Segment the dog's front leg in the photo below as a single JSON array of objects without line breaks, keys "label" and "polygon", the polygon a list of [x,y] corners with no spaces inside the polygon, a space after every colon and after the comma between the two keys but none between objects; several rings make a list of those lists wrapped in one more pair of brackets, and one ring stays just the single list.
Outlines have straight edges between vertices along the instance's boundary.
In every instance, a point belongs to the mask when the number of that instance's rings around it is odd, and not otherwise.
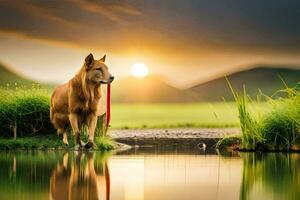
[{"label": "dog's front leg", "polygon": [[72,113],[69,115],[69,119],[73,132],[74,136],[75,134],[75,138],[76,144],[78,144],[80,146],[81,146],[80,131],[78,125],[78,117],[76,113]]},{"label": "dog's front leg", "polygon": [[89,114],[88,125],[88,133],[89,131],[88,135],[89,133],[88,144],[87,142],[86,147],[90,148],[90,147],[94,146],[94,135],[97,123],[97,118],[96,114],[91,114],[90,116]]}]

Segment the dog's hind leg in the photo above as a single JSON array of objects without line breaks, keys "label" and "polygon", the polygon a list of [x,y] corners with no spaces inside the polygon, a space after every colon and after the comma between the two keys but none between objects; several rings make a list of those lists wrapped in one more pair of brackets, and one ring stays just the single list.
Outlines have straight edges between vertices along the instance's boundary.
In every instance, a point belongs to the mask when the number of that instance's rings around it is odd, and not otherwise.
[{"label": "dog's hind leg", "polygon": [[57,132],[59,136],[62,135],[63,139],[62,137],[63,141],[63,142],[67,147],[68,145],[67,131],[63,129],[58,129]]},{"label": "dog's hind leg", "polygon": [[65,131],[64,130],[63,137],[63,142],[67,147],[69,145],[68,142],[67,132]]}]

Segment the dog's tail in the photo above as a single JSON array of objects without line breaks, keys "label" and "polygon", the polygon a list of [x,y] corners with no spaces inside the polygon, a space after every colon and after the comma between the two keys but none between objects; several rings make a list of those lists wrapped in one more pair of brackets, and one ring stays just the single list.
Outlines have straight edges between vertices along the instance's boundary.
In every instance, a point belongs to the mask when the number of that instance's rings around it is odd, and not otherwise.
[{"label": "dog's tail", "polygon": [[54,113],[54,111],[51,105],[50,107],[50,120],[53,124],[54,122],[54,118],[53,120]]},{"label": "dog's tail", "polygon": [[50,120],[53,124],[54,122],[54,109],[52,103],[53,105],[53,96],[55,95],[52,94],[50,102]]}]

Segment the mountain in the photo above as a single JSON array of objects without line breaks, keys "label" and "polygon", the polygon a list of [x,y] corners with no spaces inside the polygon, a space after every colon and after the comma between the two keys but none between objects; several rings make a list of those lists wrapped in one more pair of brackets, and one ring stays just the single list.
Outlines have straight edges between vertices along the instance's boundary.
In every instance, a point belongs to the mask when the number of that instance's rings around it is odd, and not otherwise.
[{"label": "mountain", "polygon": [[112,85],[112,101],[116,103],[152,103],[171,102],[175,103],[184,102],[194,102],[199,100],[197,96],[193,91],[183,90],[173,87],[165,82],[164,82],[162,77],[158,76],[148,76],[142,79],[130,77],[127,77],[119,80],[115,80]]},{"label": "mountain", "polygon": [[0,63],[0,86],[5,87],[15,87],[16,83],[18,85],[31,85],[36,82],[34,82],[28,79],[24,78],[16,73],[12,71],[7,67],[4,65]]},{"label": "mountain", "polygon": [[[243,85],[245,85],[247,93],[252,97],[256,97],[259,89],[265,94],[270,95],[274,94],[277,91],[284,88],[284,85],[280,78],[281,77],[288,86],[292,87],[296,85],[300,80],[300,69],[290,69],[285,67],[275,66],[257,66],[248,70],[238,72],[227,75],[227,77],[235,89],[236,90],[240,91],[243,89]],[[189,90],[198,94],[201,101],[220,101],[224,98],[226,100],[233,100],[232,95],[225,77],[221,77],[216,79],[200,84],[190,88]]]}]

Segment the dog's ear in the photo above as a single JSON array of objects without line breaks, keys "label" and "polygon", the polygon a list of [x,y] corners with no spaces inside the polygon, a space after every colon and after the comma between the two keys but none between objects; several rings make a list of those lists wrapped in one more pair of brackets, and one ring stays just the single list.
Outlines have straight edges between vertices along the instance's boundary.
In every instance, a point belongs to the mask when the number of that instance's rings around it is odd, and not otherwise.
[{"label": "dog's ear", "polygon": [[98,61],[105,62],[106,56],[106,54]]},{"label": "dog's ear", "polygon": [[92,54],[90,53],[85,59],[85,63],[88,69],[93,63],[94,61],[94,58]]}]

